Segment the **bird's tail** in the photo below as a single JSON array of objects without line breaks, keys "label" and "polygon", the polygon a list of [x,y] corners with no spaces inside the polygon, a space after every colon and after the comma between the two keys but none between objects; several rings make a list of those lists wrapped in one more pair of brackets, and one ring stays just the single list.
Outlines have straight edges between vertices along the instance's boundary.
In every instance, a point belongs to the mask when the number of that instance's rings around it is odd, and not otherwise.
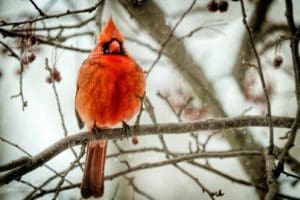
[{"label": "bird's tail", "polygon": [[88,142],[87,149],[86,159],[85,163],[83,179],[81,185],[81,194],[83,198],[87,198],[91,196],[97,197],[101,197],[103,195],[104,189],[104,173],[105,161],[107,145],[107,141],[105,140],[100,140],[96,141],[93,141],[89,143]]}]

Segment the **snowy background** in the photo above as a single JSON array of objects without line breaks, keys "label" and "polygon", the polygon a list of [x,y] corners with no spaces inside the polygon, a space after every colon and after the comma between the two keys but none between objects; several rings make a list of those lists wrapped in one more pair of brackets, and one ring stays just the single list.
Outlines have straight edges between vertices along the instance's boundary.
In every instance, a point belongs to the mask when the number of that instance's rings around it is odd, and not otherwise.
[{"label": "snowy background", "polygon": [[[79,133],[74,111],[74,101],[77,73],[83,61],[89,54],[80,53],[61,49],[43,45],[33,48],[37,58],[26,69],[23,75],[23,84],[24,96],[28,104],[23,112],[20,98],[10,98],[19,92],[19,76],[16,72],[19,68],[19,64],[15,58],[0,54],[0,69],[2,74],[0,78],[0,136],[18,145],[33,155],[38,153],[65,136],[64,135],[53,90],[50,83],[45,82],[49,72],[45,70],[45,58],[48,58],[51,66],[55,65],[61,74],[62,80],[56,84],[67,130],[69,135]],[[238,116],[243,114],[266,114],[265,105],[246,98],[237,85],[236,81],[232,74],[232,69],[238,54],[240,42],[245,29],[241,21],[240,3],[229,1],[229,10],[224,13],[211,13],[206,10],[207,0],[199,0],[194,7],[200,10],[189,13],[184,19],[174,33],[179,37],[185,35],[195,28],[205,24],[218,24],[210,28],[206,28],[183,40],[188,52],[201,66],[207,78],[212,82],[217,97],[228,116]],[[172,166],[167,166],[158,168],[140,171],[127,176],[134,177],[135,183],[146,192],[157,199],[209,199],[192,180]],[[170,95],[174,102],[180,101],[182,97],[177,90],[183,90],[184,94],[193,96],[192,90],[166,57],[162,57],[147,79],[147,94],[153,105],[158,123],[171,122],[177,122],[177,118],[163,99],[157,96],[157,92]],[[294,116],[296,112],[296,108],[290,51],[288,42],[283,42],[280,49],[280,53],[284,60],[282,65],[278,70],[271,65],[274,57],[274,46],[261,56],[267,81],[272,87],[271,103],[273,115]],[[254,188],[237,184],[206,171],[181,162],[179,165],[188,170],[212,191],[222,190],[225,195],[217,199],[259,199]],[[121,5],[117,5],[111,1],[106,1],[101,24],[106,22],[110,14],[120,31],[127,37],[146,43],[159,50],[160,46],[131,18]],[[0,0],[0,19],[8,21],[26,20],[28,15],[37,14],[32,5],[27,1],[22,0],[12,1],[6,1]],[[165,154],[152,152],[140,154],[134,154],[106,160],[106,175],[111,174],[125,167],[120,161],[127,159],[133,166],[138,163],[159,161],[165,159]],[[116,199],[146,199],[140,195],[135,194],[125,179],[120,177],[111,181],[105,181],[105,191],[103,199],[112,199],[116,186],[120,185]],[[166,1],[155,1],[165,13],[167,24],[172,28],[190,4],[191,0],[176,1],[168,0]],[[40,0],[35,2],[42,8],[48,8],[47,13],[58,13],[63,12],[67,9],[80,9],[92,6],[96,2],[75,0],[57,1]],[[127,50],[145,70],[149,69],[158,54],[133,41],[127,40],[125,44]],[[66,36],[83,30],[91,31],[95,35],[72,38],[62,44],[89,49],[95,46],[95,38],[99,30],[93,21],[79,29],[70,29],[65,31]],[[210,164],[221,171],[242,179],[249,180],[236,158],[230,159],[210,159]],[[28,186],[14,182],[0,188],[0,199],[23,199],[31,190]],[[169,149],[176,151],[187,151],[192,138],[188,134],[165,136]],[[285,8],[284,1],[278,0],[272,4],[268,14],[268,21],[275,23],[285,23]],[[5,163],[25,155],[17,149],[0,141],[0,163]],[[66,168],[73,161],[74,157],[70,151],[65,151],[46,164],[59,171]],[[37,185],[43,182],[52,172],[43,166],[21,178]],[[138,146],[133,146],[129,139],[121,142],[122,147],[127,148],[161,146],[157,136],[140,137]],[[214,136],[207,146],[207,150],[229,150],[230,147],[221,135]],[[250,128],[257,142],[266,147],[268,143],[268,128]],[[283,186],[280,191],[287,194],[300,197],[300,183],[294,187],[282,176]],[[71,24],[78,22],[75,17],[62,17],[54,20],[47,20],[46,25],[51,26]],[[80,192],[78,188],[60,194],[58,199],[79,199]],[[82,173],[80,169],[75,169],[66,177],[74,183],[80,183]],[[275,143],[280,146],[284,141],[277,139],[285,134],[286,129],[275,129]],[[300,1],[294,0],[294,5],[296,22],[300,23]],[[262,95],[260,84],[256,81],[251,87],[252,92],[257,96]],[[15,49],[16,43],[14,39],[1,37],[0,39]],[[299,136],[296,145],[292,150],[295,156],[299,158],[300,150]],[[152,123],[148,114],[144,113],[140,124],[147,124]],[[252,15],[254,4],[246,0],[247,14]],[[210,132],[204,131],[199,134],[199,140],[204,142]],[[193,108],[201,108],[201,102],[195,98],[192,103]],[[108,154],[116,152],[115,144],[109,143]],[[256,71],[250,69],[248,73],[252,79],[258,80],[256,76]],[[188,114],[183,120],[199,119]],[[87,19],[91,14],[80,14],[81,19]],[[50,183],[49,188],[56,186],[58,180]],[[41,199],[51,199],[53,194],[49,194]],[[269,38],[276,38],[279,34],[275,34]],[[37,33],[46,35],[45,31]],[[36,25],[42,27],[41,22]],[[74,149],[79,150],[79,146]]]}]

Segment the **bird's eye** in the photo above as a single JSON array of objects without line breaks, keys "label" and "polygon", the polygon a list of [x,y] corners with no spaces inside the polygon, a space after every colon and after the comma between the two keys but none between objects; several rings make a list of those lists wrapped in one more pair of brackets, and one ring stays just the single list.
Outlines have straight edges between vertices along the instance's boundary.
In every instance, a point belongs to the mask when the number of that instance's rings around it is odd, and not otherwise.
[{"label": "bird's eye", "polygon": [[108,52],[109,54],[109,43],[104,43],[103,46],[103,52],[107,54]]}]

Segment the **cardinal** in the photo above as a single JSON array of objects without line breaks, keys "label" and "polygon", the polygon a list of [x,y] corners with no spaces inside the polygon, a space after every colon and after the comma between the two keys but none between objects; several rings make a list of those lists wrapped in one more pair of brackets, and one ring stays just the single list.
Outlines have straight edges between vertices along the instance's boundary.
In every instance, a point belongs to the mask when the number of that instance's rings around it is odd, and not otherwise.
[{"label": "cardinal", "polygon": [[[141,105],[141,100],[145,90],[145,77],[141,68],[127,52],[124,47],[124,39],[122,35],[116,27],[111,17],[103,28],[97,39],[96,46],[91,52],[89,56],[83,63],[79,71],[77,82],[77,90],[75,100],[76,114],[80,129],[85,124],[89,130],[96,130],[93,128],[104,129],[110,128],[120,123],[124,123],[131,118],[138,112]],[[97,197],[102,197],[104,190],[104,171],[107,142],[106,140],[97,140],[88,143],[84,171],[81,186],[81,194],[84,199],[92,196]]]}]

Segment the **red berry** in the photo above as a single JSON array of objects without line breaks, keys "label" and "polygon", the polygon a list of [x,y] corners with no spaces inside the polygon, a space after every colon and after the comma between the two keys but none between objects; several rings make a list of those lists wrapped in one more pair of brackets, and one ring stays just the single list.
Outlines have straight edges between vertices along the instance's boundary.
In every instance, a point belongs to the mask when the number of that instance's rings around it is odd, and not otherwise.
[{"label": "red berry", "polygon": [[278,55],[277,54],[273,60],[273,65],[275,68],[279,68],[281,65],[283,61],[283,60],[282,56]]},{"label": "red berry", "polygon": [[50,82],[51,84],[53,80],[52,79],[49,75],[46,79],[46,82],[50,84]]},{"label": "red berry", "polygon": [[207,7],[208,11],[212,12],[216,12],[217,11],[219,6],[218,2],[214,1],[216,0],[212,0],[208,3]]},{"label": "red berry", "polygon": [[35,60],[36,57],[34,53],[30,52],[25,52],[21,57],[21,62],[25,65],[27,65],[31,63]]},{"label": "red berry", "polygon": [[54,68],[51,73],[51,75],[52,79],[56,81],[56,82],[60,82],[61,80],[61,76],[59,71],[55,68]]},{"label": "red berry", "polygon": [[220,1],[218,7],[219,11],[222,12],[226,12],[228,8],[228,2],[226,1]]},{"label": "red berry", "polygon": [[133,136],[131,140],[132,142],[132,144],[137,145],[138,144],[138,140],[137,136]]}]

